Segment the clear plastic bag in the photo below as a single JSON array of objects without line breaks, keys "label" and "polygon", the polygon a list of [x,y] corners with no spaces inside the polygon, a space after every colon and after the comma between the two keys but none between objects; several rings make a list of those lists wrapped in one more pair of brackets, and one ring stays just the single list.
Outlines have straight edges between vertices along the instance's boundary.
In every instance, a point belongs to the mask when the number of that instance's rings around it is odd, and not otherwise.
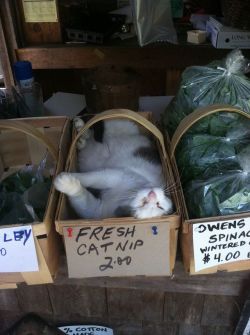
[{"label": "clear plastic bag", "polygon": [[177,36],[175,28],[172,19],[171,4],[171,0],[131,0],[131,7],[132,9],[134,26],[137,34],[138,41],[140,46],[143,46],[155,42],[168,42],[176,44],[177,42]]},{"label": "clear plastic bag", "polygon": [[[203,130],[206,128],[206,132],[195,133],[192,126],[190,131],[183,136],[177,147],[176,154],[176,159],[181,179],[183,185],[192,180],[199,178],[210,178],[210,177],[225,173],[228,171],[241,169],[239,162],[239,158],[237,155],[249,145],[250,141],[250,120],[236,113],[217,113],[206,119],[206,126]],[[199,125],[194,125],[196,131]]]},{"label": "clear plastic bag", "polygon": [[[224,60],[220,61],[215,61],[205,66],[193,66],[189,67],[183,72],[181,84],[177,94],[167,107],[162,117],[164,125],[170,135],[172,135],[182,119],[199,107],[210,105],[218,103],[225,104],[229,104],[240,108],[250,113],[250,81],[245,74],[249,71],[249,61],[245,59],[240,50],[237,49],[230,52]],[[206,133],[206,126],[209,121],[209,117],[199,122],[199,128],[193,128],[193,130],[199,132],[203,127]]]},{"label": "clear plastic bag", "polygon": [[52,172],[46,167],[47,161],[45,157],[38,166],[32,165],[25,166],[18,171],[10,175],[1,181],[0,186],[0,225],[17,224],[31,223],[35,221],[42,221],[44,216],[45,211],[49,195],[52,179],[50,173]]},{"label": "clear plastic bag", "polygon": [[184,193],[190,218],[197,218],[221,215],[226,215],[250,211],[250,144],[245,147],[236,155],[239,165],[239,170],[225,170],[210,178],[191,181],[184,189]]}]

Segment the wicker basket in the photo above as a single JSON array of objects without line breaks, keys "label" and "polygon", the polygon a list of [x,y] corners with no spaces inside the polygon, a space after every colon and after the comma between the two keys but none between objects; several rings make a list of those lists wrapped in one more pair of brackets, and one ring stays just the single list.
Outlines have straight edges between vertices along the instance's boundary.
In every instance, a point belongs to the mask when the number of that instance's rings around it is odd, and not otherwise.
[{"label": "wicker basket", "polygon": [[[8,175],[17,171],[22,167],[28,164],[39,164],[47,151],[49,154],[47,159],[53,161],[56,169],[55,174],[63,170],[65,160],[62,154],[68,149],[71,138],[70,121],[64,117],[42,117],[40,118],[30,118],[14,120],[0,120],[0,178],[3,179]],[[58,195],[53,186],[50,190],[45,213],[42,222],[35,222],[31,223],[38,262],[39,270],[34,272],[18,272],[12,273],[0,272],[0,288],[15,288],[18,283],[24,282],[29,285],[47,283],[51,283],[57,271],[60,256],[63,249],[60,237],[55,230],[54,223],[54,218],[57,205]],[[1,226],[1,228],[9,228],[12,226]],[[15,226],[24,226],[19,224],[12,223]]]},{"label": "wicker basket", "polygon": [[[70,277],[76,277],[80,278],[85,277],[120,276],[146,275],[151,276],[159,275],[166,276],[171,275],[174,267],[176,255],[178,229],[180,222],[179,208],[177,205],[177,193],[173,187],[171,194],[176,210],[175,214],[149,219],[139,220],[131,217],[123,218],[116,218],[100,220],[94,220],[72,219],[66,196],[60,195],[56,220],[57,231],[64,236],[69,273]],[[174,185],[173,178],[167,154],[165,148],[162,133],[149,121],[151,118],[151,113],[136,113],[130,110],[114,109],[96,115],[84,126],[74,139],[70,149],[66,166],[66,171],[76,171],[76,143],[79,138],[89,127],[102,120],[118,118],[129,119],[136,122],[141,126],[143,131],[147,130],[153,135],[156,140],[162,163],[165,178],[170,185]],[[79,254],[79,249],[91,242],[87,238],[83,240],[83,244],[76,243],[76,236],[80,230],[87,230],[96,229],[100,231],[103,229],[111,232],[119,228],[128,230],[135,229],[137,236],[128,242],[132,249],[120,251],[112,246],[125,242],[126,238],[119,242],[121,237],[112,235],[107,241],[111,243],[112,247],[99,255],[91,252],[89,255]],[[103,271],[99,271],[99,262],[104,259],[108,260],[113,263]],[[143,248],[138,251],[138,255],[134,250],[135,239],[140,240],[144,240]],[[132,263],[126,265],[126,260]],[[157,231],[161,232],[157,236]],[[136,263],[133,257],[136,257]]]},{"label": "wicker basket", "polygon": [[[250,231],[250,212],[231,215],[212,217],[197,219],[190,219],[189,216],[182,188],[180,186],[179,199],[182,211],[183,219],[180,237],[184,264],[186,271],[192,274],[201,274],[214,273],[218,271],[237,271],[250,269],[250,253],[247,253],[245,259],[238,261],[233,259],[229,262],[223,263],[224,260],[218,257],[218,265],[204,269],[198,272],[195,267],[193,234],[195,230],[199,228],[202,223],[202,228],[209,225],[224,222],[231,222],[235,220],[245,220],[245,227]],[[237,113],[250,119],[250,115],[237,108],[235,108],[229,105],[211,105],[211,106],[199,108],[184,118],[177,128],[170,143],[170,156],[175,177],[178,185],[182,185],[181,184],[177,166],[174,156],[175,149],[183,135],[188,131],[191,126],[201,119],[214,113],[221,112],[228,112]],[[224,230],[219,230],[223,235]],[[207,245],[203,244],[204,248]],[[230,258],[232,254],[227,257]]]}]

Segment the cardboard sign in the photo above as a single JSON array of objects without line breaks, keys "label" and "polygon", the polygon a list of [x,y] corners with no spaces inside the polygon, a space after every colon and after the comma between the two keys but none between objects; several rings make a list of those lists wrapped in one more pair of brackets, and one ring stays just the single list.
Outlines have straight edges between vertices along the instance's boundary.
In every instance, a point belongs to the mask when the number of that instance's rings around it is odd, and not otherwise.
[{"label": "cardboard sign", "polygon": [[75,325],[71,326],[66,326],[57,328],[66,334],[75,335],[113,335],[113,330],[110,328],[104,326],[88,325]]},{"label": "cardboard sign", "polygon": [[195,271],[199,271],[211,267],[227,263],[250,259],[250,218],[240,218],[227,221],[208,222],[204,223],[193,224],[193,245],[194,253]]},{"label": "cardboard sign", "polygon": [[32,228],[29,224],[28,226],[24,226],[5,228],[0,229],[0,272],[30,272],[39,270],[37,257],[33,235]]},{"label": "cardboard sign", "polygon": [[64,234],[68,267],[69,277],[76,278],[110,276],[125,276],[144,275],[151,276],[170,275],[169,252],[169,225],[165,222],[156,223],[124,224],[117,223],[112,225],[83,225],[75,227],[64,227]]},{"label": "cardboard sign", "polygon": [[58,20],[56,4],[56,0],[22,0],[23,8],[24,12],[25,22],[57,22]]}]

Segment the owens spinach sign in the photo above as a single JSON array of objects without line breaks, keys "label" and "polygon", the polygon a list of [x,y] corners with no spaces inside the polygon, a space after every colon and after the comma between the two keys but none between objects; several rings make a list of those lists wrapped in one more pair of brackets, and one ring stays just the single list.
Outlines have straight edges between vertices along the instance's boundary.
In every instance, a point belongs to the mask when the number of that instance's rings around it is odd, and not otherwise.
[{"label": "owens spinach sign", "polygon": [[209,222],[193,224],[193,243],[194,251],[195,271],[199,271],[204,269],[222,264],[243,260],[250,260],[250,218],[239,218],[228,221]]},{"label": "owens spinach sign", "polygon": [[69,277],[80,278],[86,277],[140,275],[167,275],[170,273],[169,254],[169,225],[165,222],[156,223],[158,224],[151,223],[103,225],[87,225],[68,227],[64,227],[64,235],[68,265]]}]

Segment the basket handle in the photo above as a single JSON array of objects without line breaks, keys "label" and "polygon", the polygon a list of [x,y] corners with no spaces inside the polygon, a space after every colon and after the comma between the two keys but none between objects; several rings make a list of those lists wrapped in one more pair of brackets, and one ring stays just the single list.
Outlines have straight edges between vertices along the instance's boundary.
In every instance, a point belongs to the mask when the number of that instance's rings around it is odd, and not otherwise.
[{"label": "basket handle", "polygon": [[13,120],[0,120],[0,129],[4,129],[15,130],[26,134],[34,138],[40,142],[44,145],[45,145],[55,161],[57,161],[57,151],[53,144],[49,141],[47,137],[34,127],[27,123],[24,122],[26,121],[15,120],[11,119]]},{"label": "basket handle", "polygon": [[66,166],[67,164],[67,167],[73,155],[75,146],[78,140],[84,133],[88,129],[93,125],[98,122],[103,120],[119,118],[127,119],[132,120],[136,122],[141,125],[148,130],[159,140],[164,158],[166,158],[166,153],[163,136],[159,129],[155,126],[148,120],[134,111],[126,109],[110,109],[112,110],[107,110],[103,112],[96,115],[87,122],[80,130],[77,135],[73,140],[70,148]]},{"label": "basket handle", "polygon": [[190,129],[193,124],[207,116],[213,114],[217,112],[232,112],[240,114],[250,119],[250,115],[247,113],[238,108],[225,104],[213,104],[215,105],[211,105],[204,107],[198,108],[184,118],[180,123],[174,133],[170,143],[170,158],[173,158],[175,151],[176,148],[180,140],[185,132]]}]

